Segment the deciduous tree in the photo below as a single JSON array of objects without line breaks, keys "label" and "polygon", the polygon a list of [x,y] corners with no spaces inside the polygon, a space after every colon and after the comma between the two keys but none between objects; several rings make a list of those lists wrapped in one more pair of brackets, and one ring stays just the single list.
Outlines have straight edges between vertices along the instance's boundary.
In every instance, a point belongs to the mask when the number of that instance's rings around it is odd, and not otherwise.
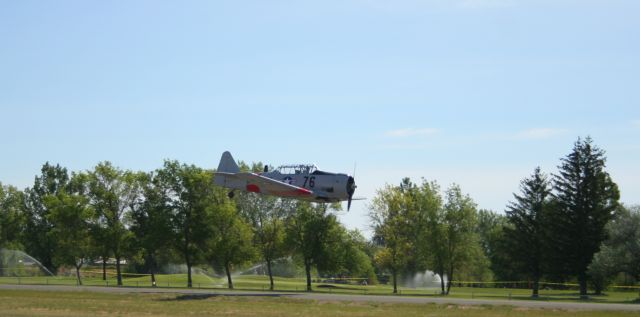
[{"label": "deciduous tree", "polygon": [[75,267],[78,286],[82,284],[82,280],[80,270],[85,263],[92,257],[94,250],[90,232],[91,223],[95,215],[93,208],[89,204],[89,200],[85,194],[84,188],[87,181],[87,176],[82,173],[78,174],[73,174],[70,183],[75,186],[68,186],[68,190],[63,190],[54,195],[48,195],[44,197],[44,203],[49,212],[47,216],[52,225],[51,229],[48,233],[56,242],[56,247],[53,260],[56,265],[71,265]]},{"label": "deciduous tree", "polygon": [[141,198],[139,185],[135,180],[135,173],[128,171],[123,171],[115,167],[109,162],[101,162],[89,174],[89,194],[90,202],[97,215],[96,223],[93,229],[96,237],[103,239],[99,244],[104,244],[116,259],[117,285],[122,286],[122,275],[121,260],[132,251],[133,235],[128,228],[128,214],[132,205],[136,204]]},{"label": "deciduous tree", "polygon": [[[0,249],[21,249],[20,236],[24,229],[25,223],[23,205],[24,207],[24,194],[16,188],[12,186],[6,186],[0,183]],[[0,276],[4,276],[4,261],[2,258],[2,252],[0,252]]]},{"label": "deciduous tree", "polygon": [[32,187],[25,190],[25,210],[26,224],[22,241],[26,252],[38,260],[51,272],[56,272],[57,268],[53,262],[53,258],[55,250],[55,240],[48,233],[52,227],[48,217],[49,210],[44,204],[44,197],[48,195],[56,195],[63,190],[67,186],[69,179],[67,169],[58,165],[52,165],[47,162],[42,166],[40,175],[35,177],[34,184]]},{"label": "deciduous tree", "polygon": [[180,164],[178,161],[164,161],[164,167],[156,172],[167,190],[168,204],[171,210],[171,228],[175,236],[174,247],[184,259],[187,269],[187,287],[192,287],[192,267],[197,264],[205,262],[209,239],[214,238],[213,215],[215,200],[215,196],[212,171],[202,169],[193,165]]},{"label": "deciduous tree", "polygon": [[131,216],[131,230],[134,234],[137,246],[140,250],[146,271],[151,275],[151,280],[152,286],[156,287],[156,279],[155,275],[158,271],[162,262],[169,258],[175,237],[171,224],[171,210],[166,186],[163,186],[160,179],[156,173],[144,173],[139,175],[139,180],[142,190],[143,199],[138,207],[132,209]]},{"label": "deciduous tree", "polygon": [[607,224],[606,229],[608,233],[608,239],[604,241],[598,253],[595,254],[593,259],[588,268],[588,273],[597,295],[601,293],[612,280],[615,274],[624,273],[632,277],[636,281],[640,280],[640,206],[633,206],[628,208],[624,206],[620,206],[617,211],[614,219]]},{"label": "deciduous tree", "polygon": [[470,261],[475,249],[479,247],[477,237],[474,229],[477,223],[477,216],[476,205],[468,195],[463,195],[459,185],[452,185],[445,193],[443,232],[444,252],[446,267],[447,283],[446,294],[449,294],[452,282],[454,279],[454,273],[459,270]]},{"label": "deciduous tree", "polygon": [[228,289],[234,289],[231,272],[235,267],[246,263],[256,258],[256,251],[253,245],[253,233],[250,226],[239,216],[236,208],[226,199],[226,195],[221,189],[217,189],[217,198],[213,213],[213,224],[215,235],[209,240],[210,244],[208,252],[209,258],[216,268],[224,270],[227,277]]},{"label": "deciduous tree", "polygon": [[334,269],[337,264],[336,257],[339,254],[335,251],[339,243],[339,224],[334,214],[327,212],[331,209],[337,208],[335,206],[326,204],[314,204],[302,201],[296,201],[295,213],[289,215],[286,222],[287,236],[288,244],[294,253],[300,258],[303,263],[305,270],[307,285],[307,291],[312,291],[311,278],[311,271],[314,266],[320,271],[326,270],[329,271]]},{"label": "deciduous tree", "polygon": [[374,198],[370,207],[370,217],[375,234],[381,243],[382,247],[375,256],[375,260],[380,266],[389,270],[391,274],[393,285],[393,293],[398,294],[398,277],[404,267],[409,259],[408,255],[412,250],[410,237],[407,233],[412,221],[407,215],[407,198],[399,187],[386,185],[385,188],[378,190]]},{"label": "deciduous tree", "polygon": [[289,211],[294,206],[291,201],[253,193],[243,193],[236,196],[236,203],[240,213],[248,222],[251,226],[253,233],[254,244],[258,250],[261,258],[265,263],[270,282],[270,290],[274,290],[275,286],[273,276],[272,267],[273,261],[285,255],[286,254],[284,242],[285,238],[285,225],[284,220]]}]

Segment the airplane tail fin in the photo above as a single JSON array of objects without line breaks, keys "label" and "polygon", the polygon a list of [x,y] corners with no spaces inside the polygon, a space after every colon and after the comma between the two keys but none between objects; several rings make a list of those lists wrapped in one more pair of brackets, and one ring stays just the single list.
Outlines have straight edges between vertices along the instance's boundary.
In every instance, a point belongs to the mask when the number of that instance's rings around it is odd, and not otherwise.
[{"label": "airplane tail fin", "polygon": [[229,151],[225,151],[222,155],[217,171],[217,172],[230,173],[236,173],[240,172],[240,170],[237,164]]}]

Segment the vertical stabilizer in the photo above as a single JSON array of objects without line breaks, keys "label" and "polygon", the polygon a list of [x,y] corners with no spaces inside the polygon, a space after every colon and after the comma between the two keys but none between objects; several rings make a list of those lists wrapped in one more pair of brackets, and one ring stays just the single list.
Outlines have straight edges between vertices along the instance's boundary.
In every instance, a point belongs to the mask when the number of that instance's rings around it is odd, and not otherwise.
[{"label": "vertical stabilizer", "polygon": [[230,173],[238,173],[241,171],[240,170],[237,164],[229,151],[225,151],[222,155],[217,171],[217,172]]}]

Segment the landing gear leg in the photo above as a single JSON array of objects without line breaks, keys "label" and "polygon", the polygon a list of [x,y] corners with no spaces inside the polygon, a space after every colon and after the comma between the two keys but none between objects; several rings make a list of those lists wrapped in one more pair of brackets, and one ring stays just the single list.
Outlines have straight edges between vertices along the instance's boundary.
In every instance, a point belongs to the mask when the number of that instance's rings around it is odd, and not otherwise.
[{"label": "landing gear leg", "polygon": [[234,191],[230,191],[228,194],[228,198],[231,199],[233,199],[235,195]]}]

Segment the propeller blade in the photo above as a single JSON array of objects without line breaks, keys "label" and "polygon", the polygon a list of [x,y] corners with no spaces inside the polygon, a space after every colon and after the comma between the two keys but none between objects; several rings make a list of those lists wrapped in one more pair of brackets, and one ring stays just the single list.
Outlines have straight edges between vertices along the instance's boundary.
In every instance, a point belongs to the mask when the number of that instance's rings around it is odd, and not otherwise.
[{"label": "propeller blade", "polygon": [[353,176],[349,176],[347,182],[347,188],[346,188],[348,196],[348,210],[349,212],[352,201],[353,195],[357,186],[355,185],[355,181]]}]

